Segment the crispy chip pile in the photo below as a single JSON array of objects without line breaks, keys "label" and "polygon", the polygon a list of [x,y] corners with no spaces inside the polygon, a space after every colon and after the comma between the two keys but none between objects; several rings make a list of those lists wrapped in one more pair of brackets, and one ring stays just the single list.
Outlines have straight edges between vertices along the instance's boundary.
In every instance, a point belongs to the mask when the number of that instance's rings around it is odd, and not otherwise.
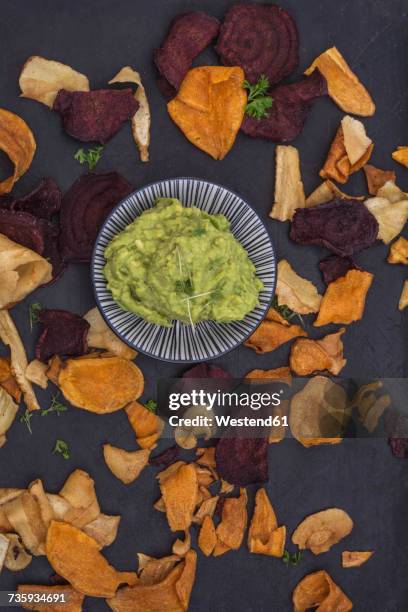
[{"label": "crispy chip pile", "polygon": [[372,142],[366,135],[364,126],[361,122],[346,115],[343,119],[336,133],[335,138],[332,143],[325,164],[320,172],[320,176],[325,179],[330,179],[343,184],[347,182],[350,175],[358,171],[367,163],[371,156],[374,146]]},{"label": "crispy chip pile", "polygon": [[293,595],[294,612],[307,612],[313,608],[320,612],[347,612],[352,609],[353,604],[339,587],[334,582],[328,573],[324,570],[320,570],[304,577],[298,584],[294,590]]},{"label": "crispy chip pile", "polygon": [[274,219],[282,221],[292,220],[295,209],[305,207],[305,195],[301,175],[299,153],[295,147],[291,146],[277,145],[276,150],[275,194],[275,202],[269,216]]},{"label": "crispy chip pile", "polygon": [[36,143],[34,136],[26,122],[21,118],[15,114],[4,109],[0,109],[0,148],[9,158],[15,167],[12,175],[6,179],[0,182],[0,195],[10,192],[14,185],[30,166],[36,150]]},{"label": "crispy chip pile", "polygon": [[314,60],[313,64],[305,71],[305,75],[309,75],[317,68],[327,81],[329,95],[340,108],[345,112],[357,115],[366,116],[372,116],[375,112],[375,105],[370,95],[354,73],[336,47],[333,47],[328,49]]},{"label": "crispy chip pile", "polygon": [[265,489],[263,488],[257,491],[255,498],[255,507],[248,533],[248,548],[251,553],[263,554],[276,557],[282,557],[284,552],[286,536],[286,526],[279,527],[275,513],[269,500]]},{"label": "crispy chip pile", "polygon": [[319,340],[305,339],[298,339],[292,346],[290,357],[290,366],[292,371],[299,376],[308,376],[318,371],[322,371],[326,370],[334,375],[338,375],[347,362],[343,355],[343,344],[341,338],[345,331],[343,327],[337,332],[326,336]]},{"label": "crispy chip pile", "polygon": [[140,403],[135,401],[126,406],[126,413],[130,423],[136,435],[137,442],[142,449],[151,449],[155,447],[163,429],[164,423],[160,418]]},{"label": "crispy chip pile", "polygon": [[261,354],[273,351],[282,345],[290,341],[294,338],[301,336],[308,336],[303,328],[297,325],[292,325],[282,317],[274,308],[270,308],[265,319],[250,337],[243,345],[253,349],[256,353]]},{"label": "crispy chip pile", "polygon": [[193,144],[207,153],[215,159],[223,159],[232,147],[243,120],[247,96],[243,88],[244,76],[243,70],[238,67],[203,66],[189,71],[183,81],[176,97],[168,103],[168,112],[173,120]]},{"label": "crispy chip pile", "polygon": [[347,272],[345,276],[339,278],[329,284],[323,297],[318,315],[313,326],[322,326],[332,323],[338,323],[349,324],[362,318],[365,306],[366,296],[374,277],[370,272],[352,269]]},{"label": "crispy chip pile", "polygon": [[278,276],[276,290],[279,306],[286,305],[295,312],[301,314],[306,314],[318,312],[321,300],[321,297],[312,282],[298,275],[292,268],[290,264],[287,260],[281,260],[278,265]]},{"label": "crispy chip pile", "polygon": [[351,533],[353,526],[353,521],[345,511],[337,508],[331,508],[326,510],[310,515],[303,520],[297,527],[292,536],[292,542],[299,547],[300,550],[309,549],[316,555],[326,552],[334,545]]}]

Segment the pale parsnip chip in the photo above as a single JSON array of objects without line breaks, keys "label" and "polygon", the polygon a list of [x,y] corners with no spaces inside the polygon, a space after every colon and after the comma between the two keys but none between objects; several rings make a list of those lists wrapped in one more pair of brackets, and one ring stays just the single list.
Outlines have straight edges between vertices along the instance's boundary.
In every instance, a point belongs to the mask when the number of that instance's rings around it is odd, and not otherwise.
[{"label": "pale parsnip chip", "polygon": [[373,143],[369,146],[361,158],[355,164],[351,164],[346,151],[342,125],[340,124],[330,148],[327,158],[319,174],[323,179],[331,179],[343,184],[347,182],[350,175],[356,172],[366,165],[370,158],[374,147]]},{"label": "pale parsnip chip", "polygon": [[342,119],[341,123],[343,132],[344,144],[348,158],[350,162],[351,166],[355,165],[366,153],[373,141],[367,136],[363,123],[347,115]]},{"label": "pale parsnip chip", "polygon": [[47,531],[47,527],[42,519],[40,506],[36,498],[27,491],[25,491],[19,496],[3,505],[2,508],[14,531],[20,536],[25,547],[35,556],[44,555],[45,551],[45,542]]},{"label": "pale parsnip chip", "polygon": [[60,62],[46,59],[40,56],[31,56],[26,62],[20,75],[19,82],[21,93],[21,97],[28,98],[38,101],[52,108],[55,99],[59,90],[64,89],[68,91],[89,91],[89,82],[86,76],[76,71],[69,66]]},{"label": "pale parsnip chip", "polygon": [[48,365],[43,363],[36,359],[35,359],[28,364],[25,374],[28,380],[34,384],[44,389],[46,389],[48,385],[48,380],[49,380],[47,375]]},{"label": "pale parsnip chip", "polygon": [[359,567],[368,561],[374,553],[374,551],[342,551],[342,567],[344,568]]},{"label": "pale parsnip chip", "polygon": [[382,240],[385,244],[389,244],[398,234],[400,234],[408,219],[408,198],[394,203],[385,198],[377,196],[366,200],[365,205],[371,213],[376,219],[379,225],[378,239]]},{"label": "pale parsnip chip", "polygon": [[283,259],[278,263],[278,273],[276,291],[279,306],[286,305],[295,312],[301,314],[306,314],[318,312],[320,304],[322,298],[315,287],[312,282],[298,275],[292,268],[289,262]]},{"label": "pale parsnip chip", "polygon": [[10,543],[9,539],[4,535],[0,533],[0,574],[1,574],[6,558]]},{"label": "pale parsnip chip", "polygon": [[403,191],[396,185],[395,181],[389,180],[377,191],[377,196],[388,199],[391,203],[395,203],[404,200],[408,200],[408,193]]},{"label": "pale parsnip chip", "polygon": [[294,212],[298,208],[305,207],[305,194],[301,176],[299,152],[295,147],[288,145],[277,145],[276,150],[275,192],[275,202],[269,216],[280,221],[292,220]]},{"label": "pale parsnip chip", "polygon": [[309,549],[316,555],[326,552],[334,545],[350,534],[353,528],[353,522],[349,515],[343,510],[338,508],[329,508],[306,517],[297,527],[292,536],[292,542],[302,550]]},{"label": "pale parsnip chip", "polygon": [[401,311],[407,307],[408,305],[408,280],[405,280],[400,298],[398,307]]},{"label": "pale parsnip chip", "polygon": [[15,418],[18,411],[18,406],[13,400],[11,396],[0,386],[0,448],[6,441],[6,434],[9,429],[13,423]]},{"label": "pale parsnip chip", "polygon": [[392,154],[392,158],[397,162],[405,166],[406,167],[408,167],[408,146],[398,146],[396,152],[395,150]]},{"label": "pale parsnip chip", "polygon": [[145,89],[141,80],[140,74],[127,65],[117,73],[109,83],[110,84],[118,82],[131,82],[139,85],[134,96],[140,106],[132,118],[132,133],[140,154],[140,158],[142,162],[149,162],[149,156],[150,132],[151,118],[150,109]]},{"label": "pale parsnip chip", "polygon": [[115,447],[106,443],[103,447],[104,458],[107,465],[114,475],[125,484],[130,484],[137,478],[148,463],[150,452],[150,450],[145,449],[129,452],[123,449]]},{"label": "pale parsnip chip", "polygon": [[7,569],[11,571],[20,571],[26,568],[30,564],[32,560],[32,556],[26,550],[19,535],[15,533],[5,533],[6,536],[10,543],[10,544],[4,564]]},{"label": "pale parsnip chip", "polygon": [[352,71],[347,63],[336,47],[333,47],[328,49],[316,58],[312,64],[304,73],[309,76],[316,68],[323,74],[327,81],[329,95],[340,108],[345,112],[362,116],[372,116],[375,112],[375,105],[369,93]]},{"label": "pale parsnip chip", "polygon": [[9,312],[6,310],[0,310],[0,339],[10,348],[11,356],[11,367],[18,384],[22,391],[27,408],[31,411],[40,409],[38,402],[32,387],[31,383],[26,376],[26,371],[28,363],[27,358],[23,344]]},{"label": "pale parsnip chip", "polygon": [[97,541],[101,548],[111,545],[115,541],[121,518],[121,516],[111,516],[101,513],[98,517],[84,526],[83,531],[92,538]]},{"label": "pale parsnip chip", "polygon": [[363,200],[366,198],[363,196],[359,196],[349,195],[341,191],[333,182],[329,180],[325,180],[310,194],[306,200],[306,207],[310,207],[329,202],[330,201],[335,198],[339,198],[343,200]]},{"label": "pale parsnip chip", "polygon": [[307,612],[312,609],[318,612],[348,612],[353,608],[353,604],[345,594],[332,579],[326,571],[322,570],[304,576],[293,591],[293,596],[294,612]]},{"label": "pale parsnip chip", "polygon": [[64,515],[63,520],[80,529],[85,525],[94,520],[100,515],[100,509],[95,490],[95,483],[88,473],[79,469],[75,469],[70,475],[65,482],[59,494],[70,506]]},{"label": "pale parsnip chip", "polygon": [[121,340],[108,326],[100,313],[99,309],[96,307],[86,313],[83,318],[89,323],[90,327],[87,336],[87,343],[90,348],[103,349],[111,352],[120,357],[127,359],[132,360],[137,356],[137,352],[132,349]]},{"label": "pale parsnip chip", "polygon": [[28,492],[34,497],[38,504],[40,511],[41,518],[47,529],[54,516],[54,514],[50,503],[48,499],[41,480],[37,479],[28,485]]}]

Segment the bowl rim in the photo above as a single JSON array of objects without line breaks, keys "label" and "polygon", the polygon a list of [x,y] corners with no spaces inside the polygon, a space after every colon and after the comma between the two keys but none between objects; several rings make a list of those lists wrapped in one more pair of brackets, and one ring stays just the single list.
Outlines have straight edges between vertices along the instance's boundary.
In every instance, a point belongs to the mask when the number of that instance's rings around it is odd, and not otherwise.
[{"label": "bowl rim", "polygon": [[[105,322],[114,334],[118,337],[128,346],[134,350],[146,356],[159,361],[167,363],[182,364],[189,364],[202,363],[218,359],[228,354],[242,345],[258,328],[263,321],[273,301],[275,295],[277,279],[277,258],[275,249],[270,234],[266,225],[254,207],[243,197],[234,190],[204,178],[189,176],[177,176],[151,182],[139,187],[120,200],[111,211],[104,221],[98,232],[94,245],[90,265],[91,283],[97,307]],[[252,212],[256,215],[266,234],[275,264],[275,271],[271,293],[265,309],[264,315],[248,334],[246,334],[240,342],[228,349],[208,358],[187,360],[183,359],[172,359],[158,356],[151,353],[138,347],[127,340],[122,333],[115,329],[109,318],[105,313],[100,301],[96,287],[95,270],[95,266],[96,252],[99,245],[100,236],[104,231],[107,224],[121,206],[132,196],[148,188],[165,183],[178,180],[198,182],[203,182],[227,191],[244,202]]]}]

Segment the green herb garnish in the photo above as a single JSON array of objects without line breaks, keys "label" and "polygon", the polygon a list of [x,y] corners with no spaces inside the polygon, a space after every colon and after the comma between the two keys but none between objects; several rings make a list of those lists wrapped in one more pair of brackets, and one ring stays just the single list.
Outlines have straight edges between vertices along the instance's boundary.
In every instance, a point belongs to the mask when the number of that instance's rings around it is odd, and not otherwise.
[{"label": "green herb garnish", "polygon": [[275,294],[272,304],[272,306],[285,320],[289,322],[293,317],[298,317],[304,327],[304,323],[303,319],[300,314],[297,313],[292,310],[286,305],[279,305],[277,296]]},{"label": "green herb garnish", "polygon": [[287,550],[285,550],[283,556],[282,555],[282,560],[287,566],[291,565],[296,566],[298,565],[302,557],[302,552],[300,551],[294,552],[296,553],[291,553]]},{"label": "green herb garnish", "polygon": [[32,417],[34,416],[34,412],[30,412],[27,408],[20,418],[20,422],[25,424],[30,434],[32,434],[31,421]]},{"label": "green herb garnish", "polygon": [[155,413],[157,409],[157,403],[155,400],[151,399],[146,402],[145,407],[151,412]]},{"label": "green herb garnish", "polygon": [[53,395],[52,398],[49,408],[41,410],[41,416],[46,416],[50,413],[55,412],[59,417],[61,413],[68,411],[66,410],[68,410],[67,406],[61,403],[58,399],[58,395]]},{"label": "green herb garnish", "polygon": [[252,85],[245,79],[243,87],[248,91],[248,97],[245,111],[248,116],[258,119],[267,118],[270,114],[266,111],[271,108],[273,103],[273,98],[267,94],[269,87],[269,78],[265,75],[261,75],[256,84]]},{"label": "green herb garnish", "polygon": [[60,454],[67,461],[70,457],[70,453],[68,444],[63,440],[57,438],[53,451],[54,454]]},{"label": "green herb garnish", "polygon": [[77,151],[74,157],[78,162],[82,164],[87,163],[90,171],[92,171],[95,167],[101,158],[103,153],[103,146],[96,146],[96,147],[85,150],[82,148]]},{"label": "green herb garnish", "polygon": [[31,331],[33,330],[33,326],[39,321],[39,314],[40,312],[43,308],[41,304],[42,303],[36,302],[38,303],[33,303],[29,305],[29,322]]}]

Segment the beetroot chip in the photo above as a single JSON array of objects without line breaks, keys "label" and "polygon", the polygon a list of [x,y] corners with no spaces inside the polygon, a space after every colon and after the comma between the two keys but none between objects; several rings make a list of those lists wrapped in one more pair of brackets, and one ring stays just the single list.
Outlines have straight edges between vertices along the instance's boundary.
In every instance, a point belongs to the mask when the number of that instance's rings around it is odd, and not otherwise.
[{"label": "beetroot chip", "polygon": [[236,437],[226,438],[228,437],[219,439],[216,449],[216,461],[218,474],[223,479],[232,484],[240,486],[245,486],[252,483],[260,483],[268,481],[268,438],[240,438]]},{"label": "beetroot chip", "polygon": [[217,378],[232,379],[231,375],[225,370],[221,367],[206,363],[201,363],[191,368],[183,373],[183,378],[190,378],[194,379],[205,378]]},{"label": "beetroot chip", "polygon": [[4,209],[0,209],[0,233],[3,234],[13,241],[32,250],[41,255],[44,255],[45,243],[45,239],[44,232],[41,221],[39,219],[28,213]]},{"label": "beetroot chip", "polygon": [[167,467],[178,459],[180,455],[180,448],[177,444],[173,446],[166,449],[160,453],[149,459],[149,464],[156,467],[163,466]]},{"label": "beetroot chip", "polygon": [[39,314],[39,320],[43,325],[43,329],[36,345],[35,354],[36,358],[43,362],[47,362],[53,355],[66,356],[77,356],[85,354],[88,350],[87,341],[87,336],[89,328],[89,323],[79,315],[63,310],[42,309]]},{"label": "beetroot chip", "polygon": [[62,194],[60,189],[56,182],[51,178],[43,178],[37,188],[32,191],[28,194],[21,198],[14,200],[10,203],[9,207],[13,210],[27,212],[39,218],[51,220],[54,215],[59,212],[61,205]]},{"label": "beetroot chip", "polygon": [[222,63],[227,66],[242,66],[248,82],[255,83],[263,73],[267,76],[271,85],[277,83],[290,74],[297,66],[299,62],[299,39],[296,24],[292,17],[284,10],[276,5],[270,4],[254,4],[246,3],[233,5],[227,13],[224,21],[221,27],[220,34],[216,48]]},{"label": "beetroot chip", "polygon": [[290,231],[290,238],[295,242],[303,245],[314,244],[323,246],[343,257],[350,257],[355,253],[370,246],[376,241],[379,227],[376,219],[360,201],[354,200],[343,200],[336,198],[329,202],[308,208],[297,209],[293,218]]},{"label": "beetroot chip", "polygon": [[404,414],[401,414],[393,410],[394,411],[387,411],[386,416],[386,429],[390,437],[388,441],[393,455],[399,458],[408,459],[408,416]]},{"label": "beetroot chip", "polygon": [[319,262],[319,267],[323,277],[324,281],[327,285],[339,278],[345,276],[349,270],[354,269],[360,270],[359,266],[357,266],[351,257],[343,257],[333,254],[325,258]]},{"label": "beetroot chip", "polygon": [[109,141],[119,130],[123,123],[131,118],[136,112],[139,106],[131,89],[104,89],[84,92],[80,91],[72,92],[62,89],[58,93],[52,108],[60,114],[65,131],[74,138],[83,142],[96,141],[103,145]]},{"label": "beetroot chip", "polygon": [[83,175],[75,182],[64,196],[62,201],[61,216],[61,232],[60,243],[63,259],[68,262],[89,262],[91,258],[93,247],[99,230],[106,218],[114,207],[126,196],[133,191],[133,187],[120,175],[114,171],[106,173],[92,173]]},{"label": "beetroot chip", "polygon": [[252,137],[259,137],[278,142],[288,142],[297,137],[302,131],[313,101],[319,97],[327,95],[327,83],[325,78],[316,70],[312,75],[292,84],[275,87],[270,92],[273,102],[267,117],[261,119],[245,116],[241,128],[244,133]]},{"label": "beetroot chip", "polygon": [[160,74],[172,88],[178,90],[195,57],[205,49],[218,34],[220,24],[217,19],[203,12],[198,11],[196,12],[190,12],[180,15],[173,20],[166,38],[161,48],[154,50],[154,60],[157,68]]}]

